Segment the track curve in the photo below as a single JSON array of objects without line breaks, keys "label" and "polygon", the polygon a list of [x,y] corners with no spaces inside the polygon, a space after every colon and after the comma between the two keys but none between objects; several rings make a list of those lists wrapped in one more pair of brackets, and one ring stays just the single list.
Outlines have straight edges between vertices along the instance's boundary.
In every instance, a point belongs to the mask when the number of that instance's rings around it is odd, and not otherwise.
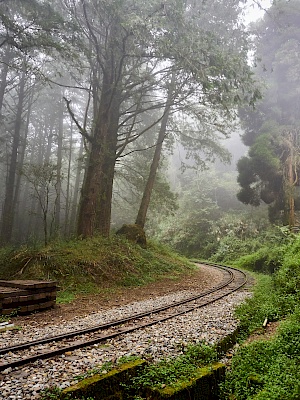
[{"label": "track curve", "polygon": [[174,302],[168,305],[140,313],[131,315],[131,316],[88,328],[45,338],[8,347],[0,348],[0,371],[10,368],[18,367],[40,359],[45,359],[60,355],[76,349],[93,345],[121,335],[127,333],[156,324],[205,306],[227,296],[240,288],[246,284],[247,278],[244,272],[234,268],[211,263],[201,263],[198,264],[212,266],[210,267],[221,269],[223,273],[223,279],[219,284],[210,289],[181,301]]}]

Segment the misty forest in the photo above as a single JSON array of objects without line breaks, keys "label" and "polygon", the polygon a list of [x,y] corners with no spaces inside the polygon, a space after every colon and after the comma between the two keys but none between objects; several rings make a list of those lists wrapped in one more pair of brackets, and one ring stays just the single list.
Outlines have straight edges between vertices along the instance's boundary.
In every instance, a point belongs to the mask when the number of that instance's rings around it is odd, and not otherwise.
[{"label": "misty forest", "polygon": [[[167,276],[182,276],[193,269],[187,258],[225,264],[246,269],[256,280],[253,297],[238,309],[243,339],[259,328],[265,319],[272,323],[285,322],[273,338],[263,345],[253,342],[234,357],[231,371],[223,384],[220,399],[295,400],[300,398],[298,363],[299,359],[300,225],[300,0],[63,0],[0,0],[0,205],[0,279],[55,279],[61,287],[57,298],[62,304],[84,295],[100,293],[103,287],[142,286]],[[256,376],[248,385],[250,373]]]}]

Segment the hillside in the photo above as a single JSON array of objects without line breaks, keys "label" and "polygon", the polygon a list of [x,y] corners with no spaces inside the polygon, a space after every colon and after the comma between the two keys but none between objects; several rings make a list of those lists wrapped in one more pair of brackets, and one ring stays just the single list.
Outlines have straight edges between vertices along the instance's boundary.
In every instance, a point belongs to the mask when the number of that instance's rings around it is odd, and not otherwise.
[{"label": "hillside", "polygon": [[101,237],[83,240],[57,241],[46,246],[35,248],[24,246],[18,249],[4,248],[0,249],[0,279],[47,279],[56,280],[61,290],[58,299],[60,301],[71,299],[76,295],[85,294],[95,294],[110,288],[138,286],[164,279],[176,280],[182,274],[190,273],[195,270],[195,266],[185,258],[160,245],[150,242],[146,249],[132,243],[119,236],[112,235],[109,239]]}]

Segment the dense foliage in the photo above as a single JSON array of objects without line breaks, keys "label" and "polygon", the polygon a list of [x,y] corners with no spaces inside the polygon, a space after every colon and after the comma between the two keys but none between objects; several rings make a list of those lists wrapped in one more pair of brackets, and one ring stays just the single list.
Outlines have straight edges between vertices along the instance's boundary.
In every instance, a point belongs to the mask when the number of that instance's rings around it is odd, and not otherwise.
[{"label": "dense foliage", "polygon": [[237,185],[235,181],[237,175],[233,172],[207,171],[201,171],[186,170],[184,174],[173,178],[177,185],[176,193],[178,197],[178,207],[174,209],[167,215],[154,215],[148,226],[148,232],[164,243],[178,251],[190,257],[207,259],[215,253],[217,261],[222,261],[226,259],[225,253],[228,248],[226,241],[232,246],[235,240],[238,242],[236,247],[241,247],[243,243],[247,246],[248,238],[255,237],[269,224],[258,212],[252,215],[251,211],[237,201],[236,196]]},{"label": "dense foliage", "polygon": [[276,272],[272,275],[262,275],[256,276],[258,283],[254,290],[254,295],[238,308],[237,313],[240,320],[242,336],[246,337],[254,331],[263,333],[262,325],[265,319],[269,322],[282,320],[275,335],[267,340],[257,338],[249,344],[241,346],[233,358],[231,369],[222,388],[224,399],[282,400],[280,399],[292,400],[299,398],[300,390],[299,378],[300,330],[300,312],[299,308],[300,294],[300,283],[299,256],[300,236],[293,236],[279,246],[279,242],[267,255],[267,249],[263,249],[250,256],[245,256],[239,260],[238,265],[254,270],[267,268],[271,263]]},{"label": "dense foliage", "polygon": [[267,341],[256,341],[242,348],[233,359],[231,372],[227,377],[227,381],[225,385],[225,399],[229,398],[242,400],[246,399],[265,400],[294,400],[299,398],[300,392],[300,375],[299,371],[300,353],[300,314],[299,309],[289,319],[282,324],[273,340]]},{"label": "dense foliage", "polygon": [[238,181],[241,187],[237,197],[243,203],[257,206],[262,202],[269,205],[269,218],[271,222],[288,224],[294,227],[297,223],[296,212],[299,208],[299,195],[298,191],[299,183],[299,128],[298,93],[300,85],[300,81],[298,72],[299,62],[298,48],[300,37],[299,23],[300,19],[300,6],[297,0],[290,1],[275,1],[262,20],[258,22],[254,28],[254,32],[256,43],[256,56],[257,64],[254,71],[264,84],[263,98],[253,111],[247,107],[241,110],[240,115],[245,131],[243,138],[246,145],[250,146],[248,155],[240,159],[238,163],[239,176]]}]

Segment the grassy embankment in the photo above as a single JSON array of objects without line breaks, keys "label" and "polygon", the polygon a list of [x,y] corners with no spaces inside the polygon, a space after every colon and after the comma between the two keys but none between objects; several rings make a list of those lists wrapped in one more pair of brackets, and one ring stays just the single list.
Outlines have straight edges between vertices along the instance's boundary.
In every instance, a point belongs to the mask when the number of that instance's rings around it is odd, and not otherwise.
[{"label": "grassy embankment", "polygon": [[[238,267],[243,267],[253,271],[266,270],[275,270],[274,274],[270,275],[255,273],[257,282],[253,297],[237,309],[237,315],[240,319],[241,329],[241,341],[252,333],[256,331],[255,340],[242,342],[239,349],[233,358],[231,368],[222,387],[223,399],[238,400],[300,400],[300,308],[299,304],[300,296],[300,236],[294,236],[288,242],[270,247],[266,246],[251,255],[242,257],[234,263]],[[266,318],[270,322],[279,322],[277,331],[270,337],[265,337],[263,323]]]},{"label": "grassy embankment", "polygon": [[45,247],[32,248],[25,246],[17,249],[7,248],[0,249],[0,279],[52,279],[57,281],[60,288],[57,301],[60,303],[70,301],[76,296],[84,294],[95,294],[101,291],[112,293],[112,288],[123,286],[140,286],[164,278],[178,279],[180,275],[194,270],[194,265],[185,258],[178,255],[166,248],[150,241],[146,250],[126,240],[121,236],[113,236],[109,239],[99,237],[83,240],[71,240],[67,242],[60,241],[54,242]]}]

